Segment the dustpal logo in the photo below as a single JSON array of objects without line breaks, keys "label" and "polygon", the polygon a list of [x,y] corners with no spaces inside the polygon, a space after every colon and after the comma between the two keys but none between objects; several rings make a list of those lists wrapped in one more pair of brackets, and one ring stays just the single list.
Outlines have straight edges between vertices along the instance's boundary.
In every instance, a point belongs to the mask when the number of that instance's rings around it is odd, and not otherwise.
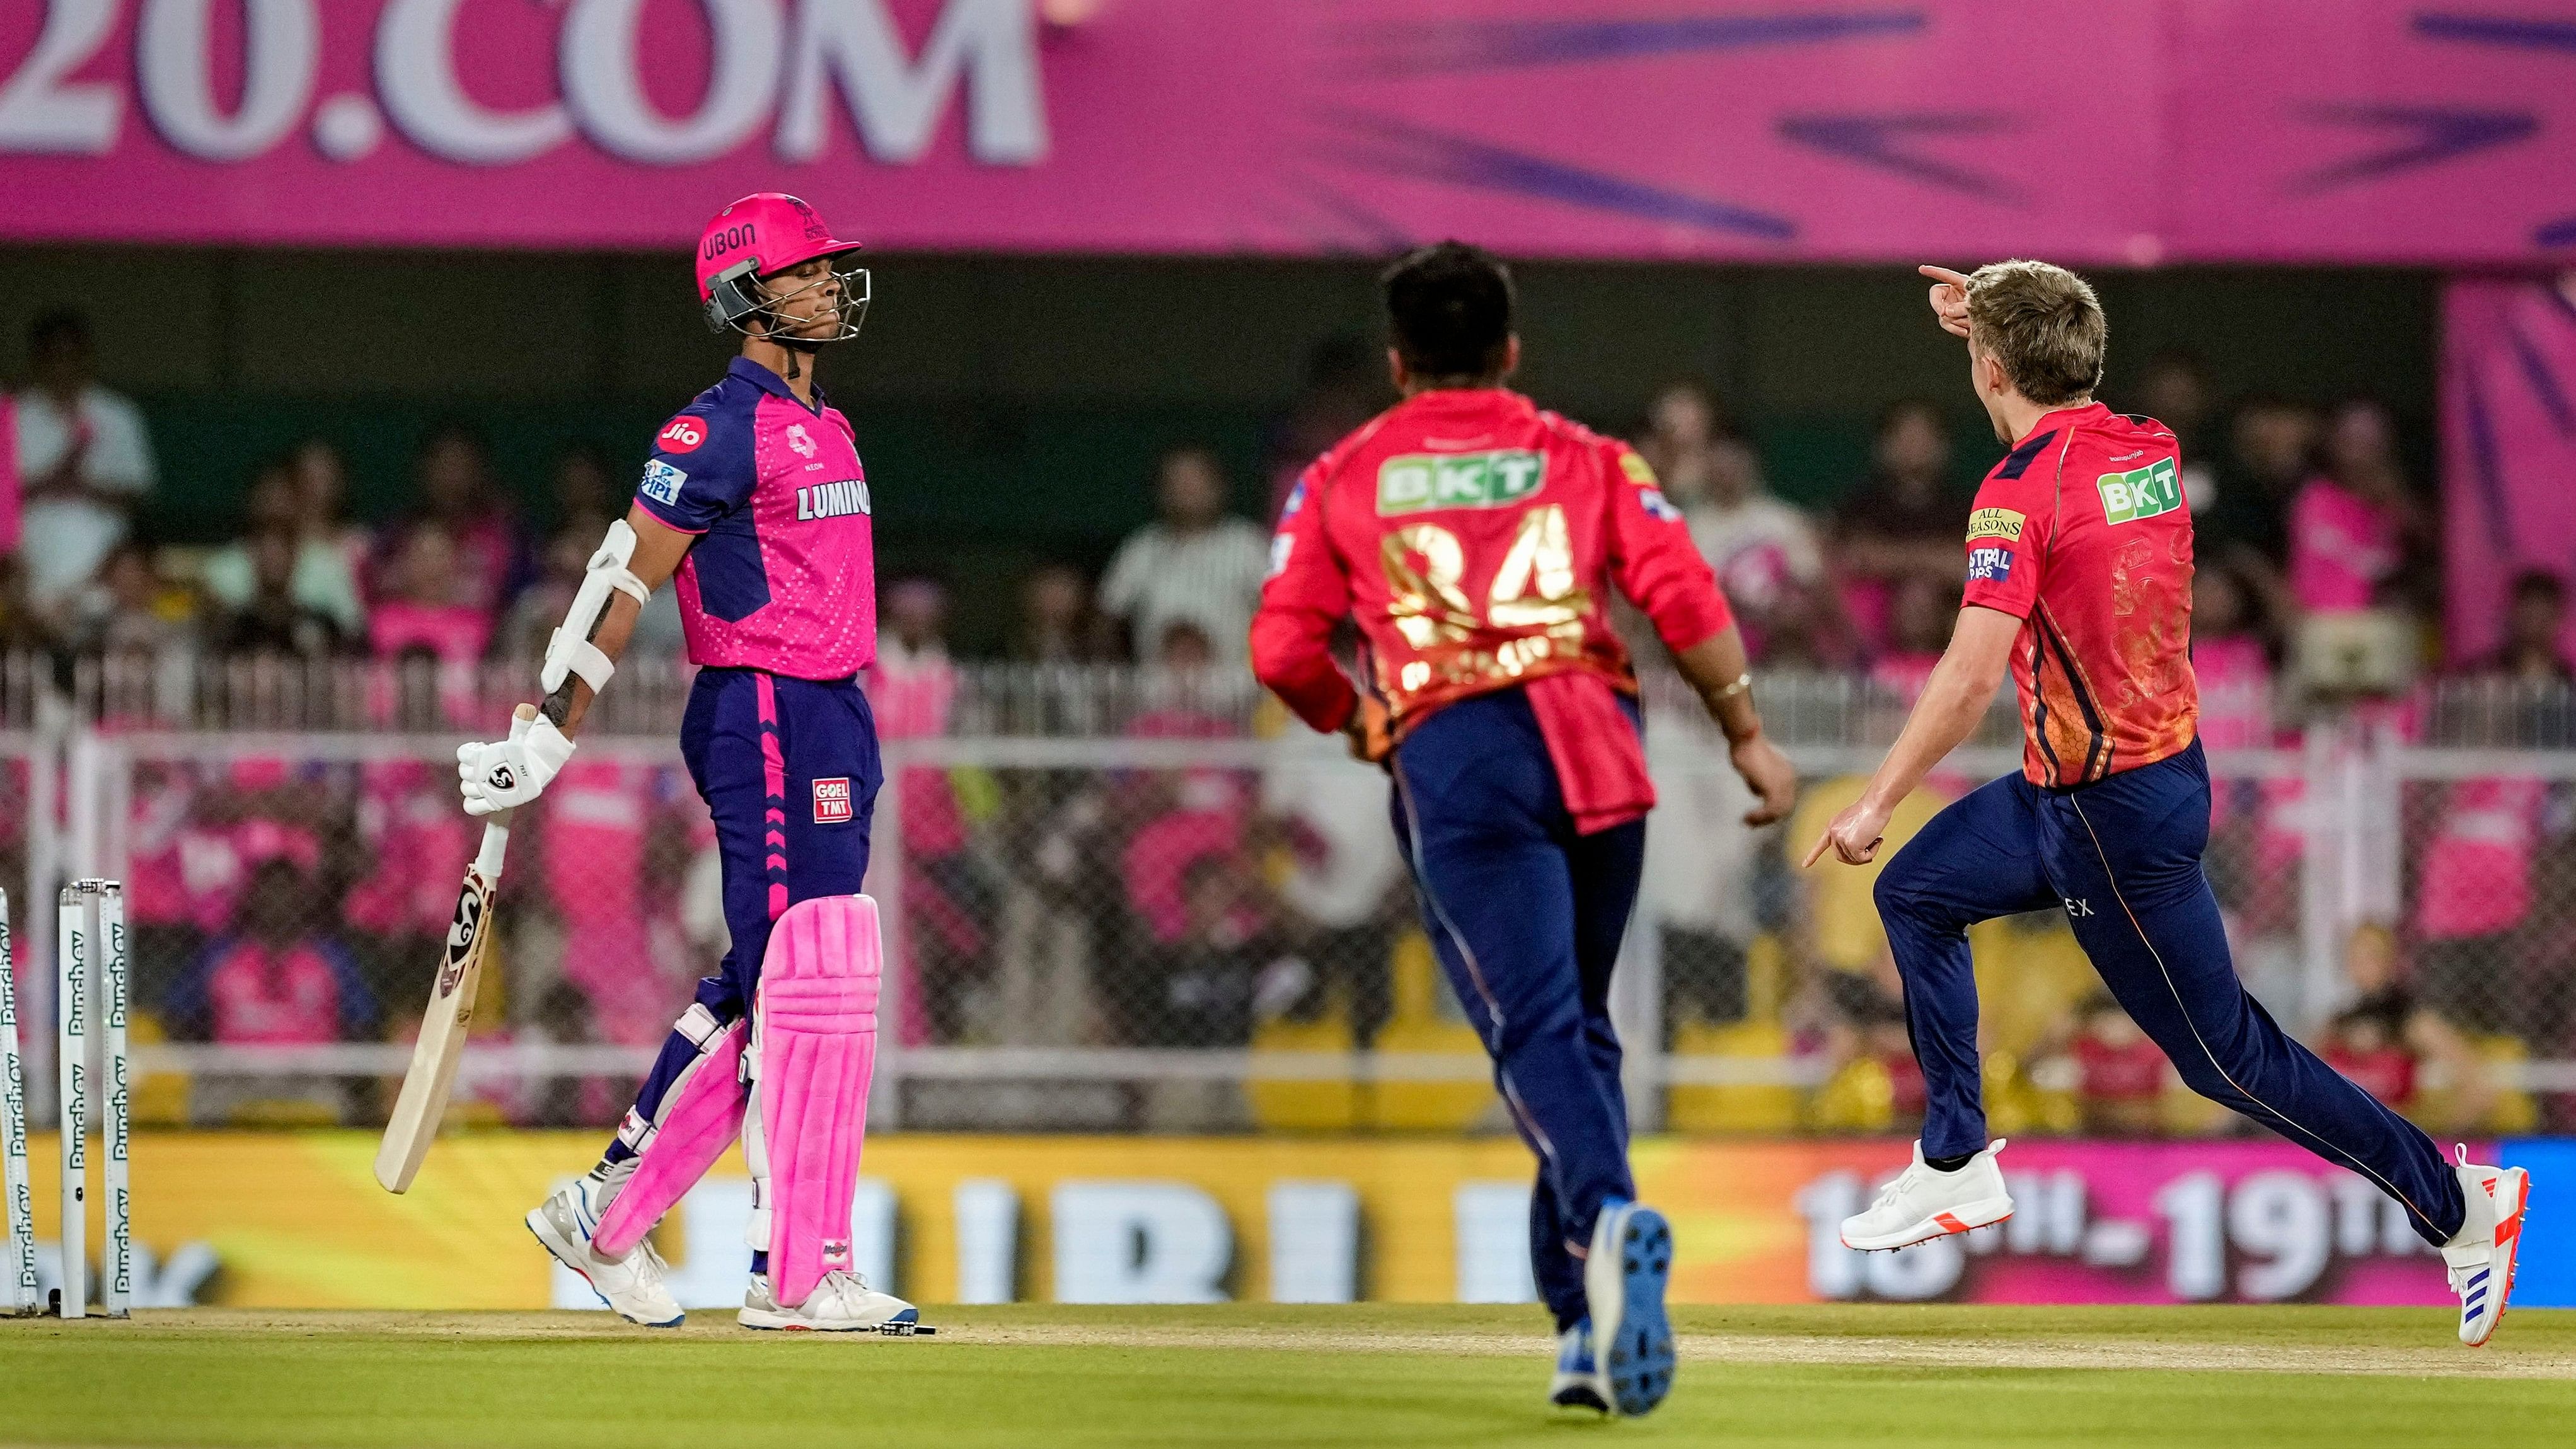
[{"label": "dustpal logo", "polygon": [[1545,459],[1541,453],[1525,450],[1500,450],[1476,453],[1400,455],[1382,463],[1378,481],[1377,513],[1388,516],[1447,508],[1487,508],[1507,505],[1534,495],[1544,484]]},{"label": "dustpal logo", "polygon": [[2170,456],[2140,470],[2102,475],[2096,481],[2108,523],[2118,524],[2161,515],[2182,507],[2176,462]]}]

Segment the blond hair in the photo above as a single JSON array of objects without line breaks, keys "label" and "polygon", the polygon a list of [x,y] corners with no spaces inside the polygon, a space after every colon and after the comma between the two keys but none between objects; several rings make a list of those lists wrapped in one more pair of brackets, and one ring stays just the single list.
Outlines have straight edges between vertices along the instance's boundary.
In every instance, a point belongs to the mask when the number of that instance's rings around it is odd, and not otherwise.
[{"label": "blond hair", "polygon": [[1985,265],[1969,277],[1967,295],[1972,344],[1998,361],[2014,389],[2034,404],[2059,405],[2090,394],[2100,381],[2107,344],[2107,322],[2093,289],[2083,279],[2060,267],[2033,260],[2011,260]]}]

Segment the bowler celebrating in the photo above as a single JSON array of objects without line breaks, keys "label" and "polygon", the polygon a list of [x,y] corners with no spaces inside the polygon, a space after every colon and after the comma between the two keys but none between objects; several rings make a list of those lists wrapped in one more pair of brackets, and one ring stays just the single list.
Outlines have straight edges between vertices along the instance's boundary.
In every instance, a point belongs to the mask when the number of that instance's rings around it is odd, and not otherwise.
[{"label": "bowler celebrating", "polygon": [[[1450,241],[1408,254],[1385,277],[1393,377],[1404,398],[1307,468],[1284,508],[1251,644],[1259,678],[1317,730],[1347,732],[1362,758],[1384,762],[1394,780],[1392,811],[1437,955],[1494,1062],[1497,1089],[1540,1164],[1530,1223],[1534,1278],[1560,1332],[1552,1402],[1640,1415],[1668,1393],[1675,1357],[1662,1303],[1672,1244],[1662,1217],[1634,1201],[1618,1043],[1606,1010],[1610,973],[1640,885],[1648,781],[1629,659],[1605,612],[1613,586],[1643,610],[1730,739],[1735,766],[1762,799],[1749,824],[1785,815],[1795,793],[1792,767],[1761,733],[1740,638],[1711,574],[1642,458],[1502,387],[1520,357],[1509,273],[1485,252]],[[1363,659],[1358,686],[1337,667],[1327,642],[1344,618],[1357,620]]]},{"label": "bowler celebrating", "polygon": [[1890,1249],[1999,1222],[2013,1210],[1981,1110],[1976,992],[1966,928],[1990,917],[2059,908],[2112,994],[2195,1089],[2376,1184],[2442,1254],[2461,1304],[2460,1340],[2483,1345],[2494,1331],[2511,1291],[2529,1180],[2524,1170],[2446,1163],[2431,1139],[2284,1033],[2236,979],[2218,905],[2202,868],[2211,802],[2189,646],[2193,535],[2172,431],[2095,402],[2108,329],[2092,288],[2068,271],[2033,261],[2006,261],[1964,276],[1932,267],[1932,304],[1944,328],[1967,339],[1972,387],[2010,451],[1984,481],[1967,529],[1965,599],[1948,648],[1863,797],[1834,818],[1805,859],[1871,860],[1894,807],[1975,728],[2009,667],[2025,730],[2024,769],[1964,796],[1936,815],[1883,869],[1874,892],[1903,981],[1909,1031],[1928,1088],[1925,1122],[1912,1165],[1841,1229],[1850,1248]]},{"label": "bowler celebrating", "polygon": [[469,813],[483,815],[534,801],[574,751],[573,733],[625,647],[649,591],[676,576],[690,660],[700,666],[682,725],[681,750],[718,833],[730,948],[717,975],[702,980],[598,1167],[528,1213],[530,1231],[629,1321],[667,1327],[683,1319],[646,1233],[740,1134],[754,1182],[750,1280],[739,1322],[761,1329],[909,1331],[917,1313],[851,1272],[850,1225],[873,1058],[881,951],[874,903],[860,894],[881,767],[872,716],[854,676],[872,662],[875,636],[870,496],[848,421],[822,398],[812,373],[816,348],[857,335],[868,273],[842,264],[852,252],[801,199],[763,192],[730,205],[706,227],[696,258],[699,298],[711,327],[743,339],[726,375],[661,428],[627,519],[613,524],[544,660],[542,714],[501,741],[459,749],[461,787]]}]

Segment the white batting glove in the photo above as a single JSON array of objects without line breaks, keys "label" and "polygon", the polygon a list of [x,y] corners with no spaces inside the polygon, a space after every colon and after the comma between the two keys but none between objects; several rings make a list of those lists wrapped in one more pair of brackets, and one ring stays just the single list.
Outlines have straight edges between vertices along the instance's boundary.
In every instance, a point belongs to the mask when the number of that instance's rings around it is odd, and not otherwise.
[{"label": "white batting glove", "polygon": [[572,755],[576,744],[547,719],[540,715],[533,720],[515,719],[506,741],[464,744],[458,748],[460,791],[467,814],[478,817],[523,805],[536,799]]}]

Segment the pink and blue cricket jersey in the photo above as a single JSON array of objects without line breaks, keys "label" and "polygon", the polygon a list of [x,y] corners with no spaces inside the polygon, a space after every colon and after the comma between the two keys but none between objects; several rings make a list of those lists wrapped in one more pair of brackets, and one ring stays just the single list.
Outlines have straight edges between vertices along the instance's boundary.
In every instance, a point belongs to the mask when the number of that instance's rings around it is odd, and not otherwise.
[{"label": "pink and blue cricket jersey", "polygon": [[681,565],[676,583],[690,659],[701,666],[750,668],[807,680],[849,679],[873,660],[876,632],[870,495],[849,421],[818,395],[811,408],[796,397],[783,379],[759,363],[737,358],[722,382],[704,392],[659,432],[635,500],[670,528],[702,536]]},{"label": "pink and blue cricket jersey", "polygon": [[692,1007],[669,1037],[608,1155],[613,1161],[636,1151],[669,1089],[708,1035],[750,1013],[772,923],[795,901],[861,891],[868,866],[869,831],[882,774],[875,721],[855,676],[874,661],[876,632],[870,495],[849,422],[820,398],[810,407],[763,365],[737,358],[721,383],[703,393],[660,431],[638,487],[637,503],[673,529],[700,535],[677,572],[677,587],[690,659],[700,666],[682,724],[681,753],[710,814],[720,852],[729,949],[718,973],[700,981]]}]

